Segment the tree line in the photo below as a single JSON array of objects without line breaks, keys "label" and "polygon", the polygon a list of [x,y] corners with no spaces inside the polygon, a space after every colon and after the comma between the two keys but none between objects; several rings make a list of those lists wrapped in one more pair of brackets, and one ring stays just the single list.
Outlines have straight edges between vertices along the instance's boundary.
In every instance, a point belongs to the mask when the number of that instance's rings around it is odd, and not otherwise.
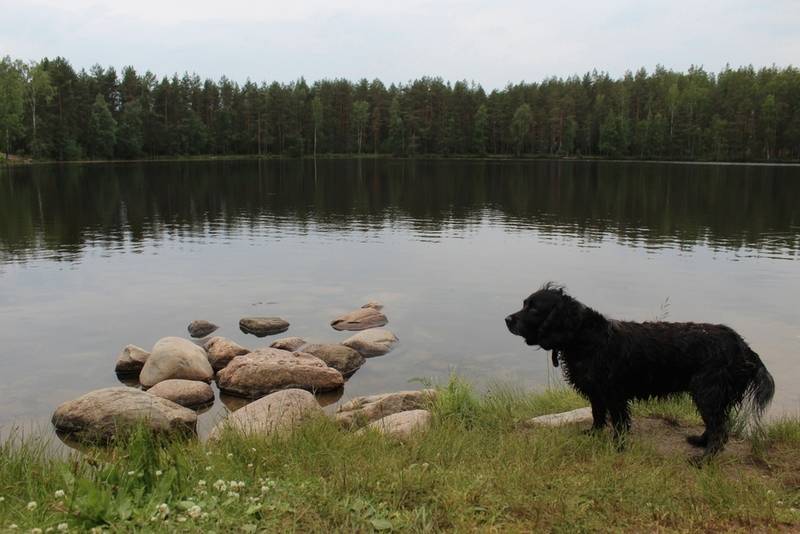
[{"label": "tree line", "polygon": [[297,156],[323,154],[464,155],[520,155],[728,161],[783,161],[800,159],[800,70],[793,67],[728,67],[716,74],[694,66],[684,73],[658,67],[651,73],[642,68],[616,79],[604,72],[514,84],[487,93],[479,84],[429,77],[387,86],[379,80],[321,80],[310,84],[303,79],[288,83],[238,83],[223,76],[218,82],[188,73],[159,78],[150,71],[141,74],[129,65],[120,74],[112,67],[76,71],[64,57],[27,62],[6,57],[0,61],[0,144],[5,152],[52,160],[127,159],[190,155],[276,155]]}]

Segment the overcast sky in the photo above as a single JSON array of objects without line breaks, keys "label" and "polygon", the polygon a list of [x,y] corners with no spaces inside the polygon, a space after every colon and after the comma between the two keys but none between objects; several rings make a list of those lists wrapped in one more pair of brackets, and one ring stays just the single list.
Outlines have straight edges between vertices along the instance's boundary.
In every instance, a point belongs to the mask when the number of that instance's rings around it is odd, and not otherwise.
[{"label": "overcast sky", "polygon": [[657,64],[682,71],[694,63],[716,72],[726,65],[800,65],[800,0],[678,0],[464,1],[294,0],[248,2],[241,0],[134,0],[0,0],[0,54],[23,59],[64,56],[78,69],[97,64],[119,68],[129,65],[161,75],[187,71],[215,79],[224,74],[237,81],[290,81],[302,76],[311,81],[322,78],[379,78],[387,83],[402,82],[425,75],[440,76],[448,80],[474,80],[488,89],[523,80],[536,81],[552,75],[565,76],[597,68],[617,76],[643,65],[650,70]]}]

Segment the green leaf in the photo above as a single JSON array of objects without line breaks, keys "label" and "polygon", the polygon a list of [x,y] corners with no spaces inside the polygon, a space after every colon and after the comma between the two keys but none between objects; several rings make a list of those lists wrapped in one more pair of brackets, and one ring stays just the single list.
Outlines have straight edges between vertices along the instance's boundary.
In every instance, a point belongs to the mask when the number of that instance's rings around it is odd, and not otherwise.
[{"label": "green leaf", "polygon": [[387,519],[376,518],[369,521],[375,530],[391,530],[393,527],[392,523]]}]

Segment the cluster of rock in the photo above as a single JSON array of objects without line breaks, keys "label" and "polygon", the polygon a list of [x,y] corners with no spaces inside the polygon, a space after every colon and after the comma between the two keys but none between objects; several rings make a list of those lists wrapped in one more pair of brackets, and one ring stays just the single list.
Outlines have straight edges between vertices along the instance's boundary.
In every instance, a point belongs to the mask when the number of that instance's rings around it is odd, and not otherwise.
[{"label": "cluster of rock", "polygon": [[[368,358],[387,354],[399,340],[391,331],[380,328],[388,323],[380,304],[371,302],[330,322],[333,329],[359,332],[340,343],[309,343],[300,337],[289,337],[276,340],[268,347],[250,349],[222,336],[206,338],[197,344],[180,337],[166,337],[159,340],[150,352],[135,345],[127,345],[118,356],[116,371],[119,376],[137,377],[142,388],[118,387],[98,390],[60,405],[51,419],[56,428],[81,439],[110,440],[121,425],[141,420],[156,431],[196,430],[197,410],[214,402],[214,393],[209,383],[214,379],[221,392],[255,401],[236,411],[211,432],[217,436],[226,425],[248,432],[271,433],[291,426],[306,417],[323,411],[313,394],[341,389],[346,379],[354,374]],[[433,392],[406,392],[354,399],[341,407],[335,419],[352,428],[368,425],[382,432],[403,437],[428,426],[431,414],[423,409]],[[238,323],[243,332],[260,337],[284,332],[290,327],[288,322],[278,317],[244,317]],[[198,320],[190,323],[187,329],[192,337],[205,338],[220,328],[209,321]]]}]

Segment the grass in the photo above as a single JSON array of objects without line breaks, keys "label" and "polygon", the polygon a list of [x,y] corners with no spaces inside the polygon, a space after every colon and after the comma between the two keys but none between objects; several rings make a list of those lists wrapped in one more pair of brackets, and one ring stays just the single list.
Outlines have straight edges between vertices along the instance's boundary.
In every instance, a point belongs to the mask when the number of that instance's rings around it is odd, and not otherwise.
[{"label": "grass", "polygon": [[[293,531],[369,532],[374,531],[541,531],[564,532],[598,531],[759,531],[800,529],[800,421],[787,419],[772,423],[762,434],[754,453],[724,456],[700,470],[688,465],[685,452],[661,453],[646,436],[633,432],[627,450],[618,453],[610,436],[588,436],[578,427],[533,430],[520,427],[519,422],[532,416],[579,407],[586,403],[570,390],[558,389],[533,394],[507,387],[496,387],[479,397],[465,382],[450,380],[431,407],[434,416],[431,430],[402,445],[370,432],[359,436],[343,430],[326,418],[310,421],[284,438],[253,438],[228,433],[216,444],[159,440],[139,428],[113,446],[64,455],[52,454],[44,440],[11,437],[0,448],[0,531],[16,525],[23,531],[65,528],[71,530],[229,532]],[[680,398],[667,402],[642,402],[633,407],[637,417],[656,416],[681,426],[698,422],[690,401]]]}]

